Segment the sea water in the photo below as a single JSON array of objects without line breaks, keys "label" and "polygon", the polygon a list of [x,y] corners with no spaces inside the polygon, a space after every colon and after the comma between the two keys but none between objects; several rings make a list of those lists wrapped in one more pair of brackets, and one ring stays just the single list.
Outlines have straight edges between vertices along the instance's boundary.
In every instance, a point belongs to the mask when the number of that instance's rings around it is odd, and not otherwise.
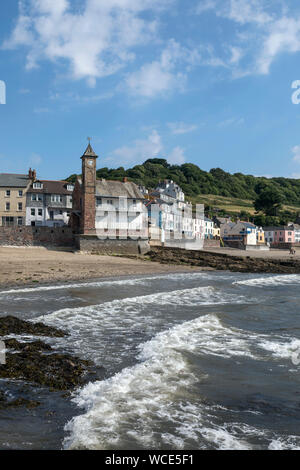
[{"label": "sea water", "polygon": [[[53,338],[45,340],[58,350],[68,352],[93,361],[99,369],[105,367],[105,377],[78,389],[69,397],[37,387],[31,387],[31,398],[41,401],[41,406],[31,411],[22,409],[0,410],[0,449],[184,449],[300,449],[300,285],[300,275],[265,275],[218,272],[196,272],[191,273],[144,276],[29,288],[11,289],[0,292],[0,315],[14,315],[26,320],[41,321],[67,331],[69,335],[63,338]],[[9,384],[9,393],[13,394],[22,383]],[[0,390],[7,390],[7,381],[0,381]]]}]

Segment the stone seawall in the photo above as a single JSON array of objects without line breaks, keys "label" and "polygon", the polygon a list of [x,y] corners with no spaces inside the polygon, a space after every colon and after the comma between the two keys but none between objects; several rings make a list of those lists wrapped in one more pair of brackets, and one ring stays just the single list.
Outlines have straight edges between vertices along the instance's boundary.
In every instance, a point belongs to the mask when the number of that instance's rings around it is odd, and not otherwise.
[{"label": "stone seawall", "polygon": [[145,254],[150,251],[150,246],[148,240],[143,239],[139,240],[127,239],[100,239],[94,235],[76,235],[76,248],[80,250],[80,251],[94,253],[105,255],[112,255],[116,254],[129,255],[134,255]]},{"label": "stone seawall", "polygon": [[53,227],[55,228],[45,227],[20,226],[16,227],[0,227],[0,246],[34,246],[57,247],[75,247],[75,236],[71,228],[67,227]]}]

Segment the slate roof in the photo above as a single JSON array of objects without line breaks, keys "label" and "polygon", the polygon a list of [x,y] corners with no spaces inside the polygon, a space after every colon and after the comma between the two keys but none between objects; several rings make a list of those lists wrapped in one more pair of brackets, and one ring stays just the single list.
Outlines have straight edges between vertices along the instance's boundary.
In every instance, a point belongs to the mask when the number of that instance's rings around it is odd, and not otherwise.
[{"label": "slate roof", "polygon": [[68,182],[64,181],[56,181],[40,180],[35,181],[43,184],[43,188],[41,189],[35,189],[31,186],[28,190],[28,193],[50,194],[65,195],[72,195],[73,191],[68,190],[67,188]]},{"label": "slate roof", "polygon": [[20,174],[14,174],[0,173],[0,187],[11,187],[22,188],[26,188],[28,184],[30,181],[28,177],[28,175]]},{"label": "slate roof", "polygon": [[96,180],[96,196],[101,197],[112,197],[110,198],[126,197],[130,199],[139,199],[143,200],[145,199],[143,195],[136,184],[132,182],[128,182],[124,183],[120,181],[100,180]]}]

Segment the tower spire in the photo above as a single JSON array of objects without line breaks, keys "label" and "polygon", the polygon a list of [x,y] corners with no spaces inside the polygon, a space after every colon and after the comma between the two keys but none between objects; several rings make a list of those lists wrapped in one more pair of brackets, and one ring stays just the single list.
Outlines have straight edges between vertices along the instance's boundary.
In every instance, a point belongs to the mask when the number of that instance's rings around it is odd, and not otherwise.
[{"label": "tower spire", "polygon": [[96,153],[94,151],[91,145],[91,139],[89,136],[87,139],[89,143],[83,155],[83,157],[97,157]]}]

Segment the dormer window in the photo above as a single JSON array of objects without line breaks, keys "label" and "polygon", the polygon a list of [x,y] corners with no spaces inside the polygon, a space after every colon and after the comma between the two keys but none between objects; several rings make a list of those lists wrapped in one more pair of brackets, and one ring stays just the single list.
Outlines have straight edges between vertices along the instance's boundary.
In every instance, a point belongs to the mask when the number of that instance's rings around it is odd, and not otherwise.
[{"label": "dormer window", "polygon": [[72,185],[68,184],[67,187],[68,192],[69,191],[73,191],[74,189],[74,185]]},{"label": "dormer window", "polygon": [[33,185],[33,189],[43,189],[43,184],[39,182],[34,182]]}]

